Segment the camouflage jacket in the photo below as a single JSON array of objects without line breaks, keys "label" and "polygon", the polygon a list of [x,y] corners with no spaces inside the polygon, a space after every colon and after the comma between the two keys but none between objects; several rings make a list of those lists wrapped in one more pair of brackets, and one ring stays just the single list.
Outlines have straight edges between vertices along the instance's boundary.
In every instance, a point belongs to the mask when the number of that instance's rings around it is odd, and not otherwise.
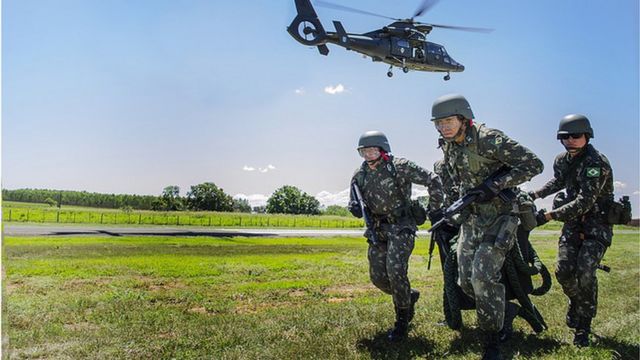
[{"label": "camouflage jacket", "polygon": [[[383,160],[373,171],[364,161],[361,167],[356,170],[352,178],[352,182],[357,182],[360,186],[365,203],[371,210],[374,216],[397,216],[398,211],[406,210],[411,193],[412,183],[423,185],[428,188],[429,196],[429,208],[433,209],[442,207],[443,195],[442,184],[436,175],[412,162],[403,158],[391,157],[389,161]],[[395,167],[396,176],[392,175]]]},{"label": "camouflage jacket", "polygon": [[[443,174],[443,184],[453,184],[457,193],[461,196],[465,194],[471,189],[479,185],[502,166],[507,164],[511,169],[508,174],[502,177],[497,185],[501,189],[512,188],[530,179],[543,171],[543,162],[531,151],[498,130],[490,129],[478,124],[474,124],[466,129],[465,137],[461,143],[440,141],[441,147],[444,153]],[[490,203],[500,213],[507,213],[513,210],[512,204],[506,204],[496,196]],[[485,204],[481,209],[474,205],[470,207],[470,211],[477,213],[487,210]]]},{"label": "camouflage jacket", "polygon": [[613,177],[611,167],[607,158],[595,149],[591,144],[587,144],[583,150],[573,158],[566,152],[559,154],[554,161],[554,177],[541,188],[535,192],[536,198],[543,198],[566,188],[568,202],[558,208],[551,211],[552,218],[566,222],[579,219],[584,215],[597,217],[598,213],[605,210],[607,203],[613,199]]}]

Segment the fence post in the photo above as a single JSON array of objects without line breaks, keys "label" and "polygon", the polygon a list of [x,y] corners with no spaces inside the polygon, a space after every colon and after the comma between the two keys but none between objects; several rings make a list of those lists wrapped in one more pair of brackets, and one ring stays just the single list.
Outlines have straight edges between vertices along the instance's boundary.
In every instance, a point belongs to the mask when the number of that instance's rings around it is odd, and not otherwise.
[{"label": "fence post", "polygon": [[141,223],[141,214],[139,214],[138,224],[140,225]]},{"label": "fence post", "polygon": [[73,222],[75,225],[76,221],[76,214],[74,211],[73,216]]},{"label": "fence post", "polygon": [[179,225],[179,215],[177,215],[177,218],[176,225]]},{"label": "fence post", "polygon": [[30,210],[27,210],[27,222],[29,222]]},{"label": "fence post", "polygon": [[56,219],[56,223],[59,223],[60,211],[57,211]]},{"label": "fence post", "polygon": [[208,219],[208,225],[210,228],[211,224],[211,216],[209,216]]},{"label": "fence post", "polygon": [[12,209],[9,209],[9,220],[7,221],[11,222],[12,213]]}]

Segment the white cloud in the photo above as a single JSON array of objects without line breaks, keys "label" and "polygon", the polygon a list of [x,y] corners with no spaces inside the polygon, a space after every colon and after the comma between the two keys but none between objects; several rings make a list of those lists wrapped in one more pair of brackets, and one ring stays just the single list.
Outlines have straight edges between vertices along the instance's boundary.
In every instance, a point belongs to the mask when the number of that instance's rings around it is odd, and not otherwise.
[{"label": "white cloud", "polygon": [[332,193],[328,191],[322,191],[316,194],[315,198],[319,201],[322,206],[327,207],[332,205],[347,206],[349,200],[349,196],[350,190],[348,187],[347,189],[340,191],[336,193]]},{"label": "white cloud", "polygon": [[235,195],[234,194],[233,198],[240,199],[246,199],[249,203],[251,207],[261,206],[265,206],[267,202],[268,198],[272,195],[256,194],[247,195],[240,193]]},{"label": "white cloud", "polygon": [[627,188],[625,187],[628,185],[620,181],[614,181],[614,188],[621,189]]},{"label": "white cloud", "polygon": [[640,190],[636,191],[632,194],[635,195],[640,195]]},{"label": "white cloud", "polygon": [[304,88],[299,88],[294,90],[295,94],[300,95],[306,94],[305,93],[305,92]]},{"label": "white cloud", "polygon": [[270,164],[263,168],[261,167],[255,168],[257,167],[254,167],[245,165],[243,168],[244,171],[249,171],[249,172],[253,171],[257,171],[256,170],[261,173],[266,173],[266,172],[275,170],[276,168],[274,165]]},{"label": "white cloud", "polygon": [[324,92],[333,95],[338,94],[344,92],[345,90],[344,86],[341,84],[339,84],[335,86],[328,86],[324,88]]}]

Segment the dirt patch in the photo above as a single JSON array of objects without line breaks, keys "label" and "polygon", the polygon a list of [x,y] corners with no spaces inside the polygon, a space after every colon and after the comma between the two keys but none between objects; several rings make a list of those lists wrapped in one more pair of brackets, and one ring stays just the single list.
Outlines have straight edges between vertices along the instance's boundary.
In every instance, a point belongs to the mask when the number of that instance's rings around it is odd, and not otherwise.
[{"label": "dirt patch", "polygon": [[286,302],[266,303],[245,303],[239,304],[234,308],[234,313],[239,314],[254,314],[271,309],[282,308],[292,308],[300,306],[291,302],[285,301]]},{"label": "dirt patch", "polygon": [[349,298],[328,298],[326,301],[329,303],[339,303],[346,302],[352,300]]},{"label": "dirt patch", "polygon": [[207,314],[208,312],[205,307],[194,307],[196,308],[192,308],[186,311],[190,312],[188,313],[196,313],[203,314]]},{"label": "dirt patch", "polygon": [[100,326],[97,325],[92,323],[86,322],[82,322],[78,323],[64,324],[64,328],[67,330],[74,331],[79,331],[86,332],[84,331],[94,332],[100,329]]},{"label": "dirt patch", "polygon": [[343,285],[326,288],[324,291],[325,294],[331,295],[335,295],[339,297],[352,297],[358,294],[375,291],[376,289],[374,285],[370,284],[364,285]]}]

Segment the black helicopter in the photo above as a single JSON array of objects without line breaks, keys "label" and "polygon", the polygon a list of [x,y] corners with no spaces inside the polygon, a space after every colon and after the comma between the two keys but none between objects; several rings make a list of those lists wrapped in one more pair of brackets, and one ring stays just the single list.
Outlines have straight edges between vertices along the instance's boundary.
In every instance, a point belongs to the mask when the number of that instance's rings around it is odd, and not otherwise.
[{"label": "black helicopter", "polygon": [[450,79],[450,72],[462,72],[465,68],[462,64],[458,63],[448,54],[443,46],[426,40],[426,36],[435,28],[441,28],[479,32],[491,32],[493,29],[476,28],[431,24],[414,21],[414,18],[422,15],[434,5],[439,0],[424,0],[410,19],[397,19],[357,9],[318,0],[316,4],[327,7],[390,19],[395,21],[380,29],[361,34],[347,33],[339,21],[333,21],[336,32],[325,31],[312,5],[310,0],[295,0],[297,15],[287,29],[290,35],[299,42],[308,46],[316,46],[322,55],[328,55],[329,51],[327,43],[335,44],[362,54],[371,57],[374,62],[383,62],[390,65],[386,76],[393,77],[393,67],[400,67],[405,74],[411,70],[448,73],[443,77],[445,81]]}]

